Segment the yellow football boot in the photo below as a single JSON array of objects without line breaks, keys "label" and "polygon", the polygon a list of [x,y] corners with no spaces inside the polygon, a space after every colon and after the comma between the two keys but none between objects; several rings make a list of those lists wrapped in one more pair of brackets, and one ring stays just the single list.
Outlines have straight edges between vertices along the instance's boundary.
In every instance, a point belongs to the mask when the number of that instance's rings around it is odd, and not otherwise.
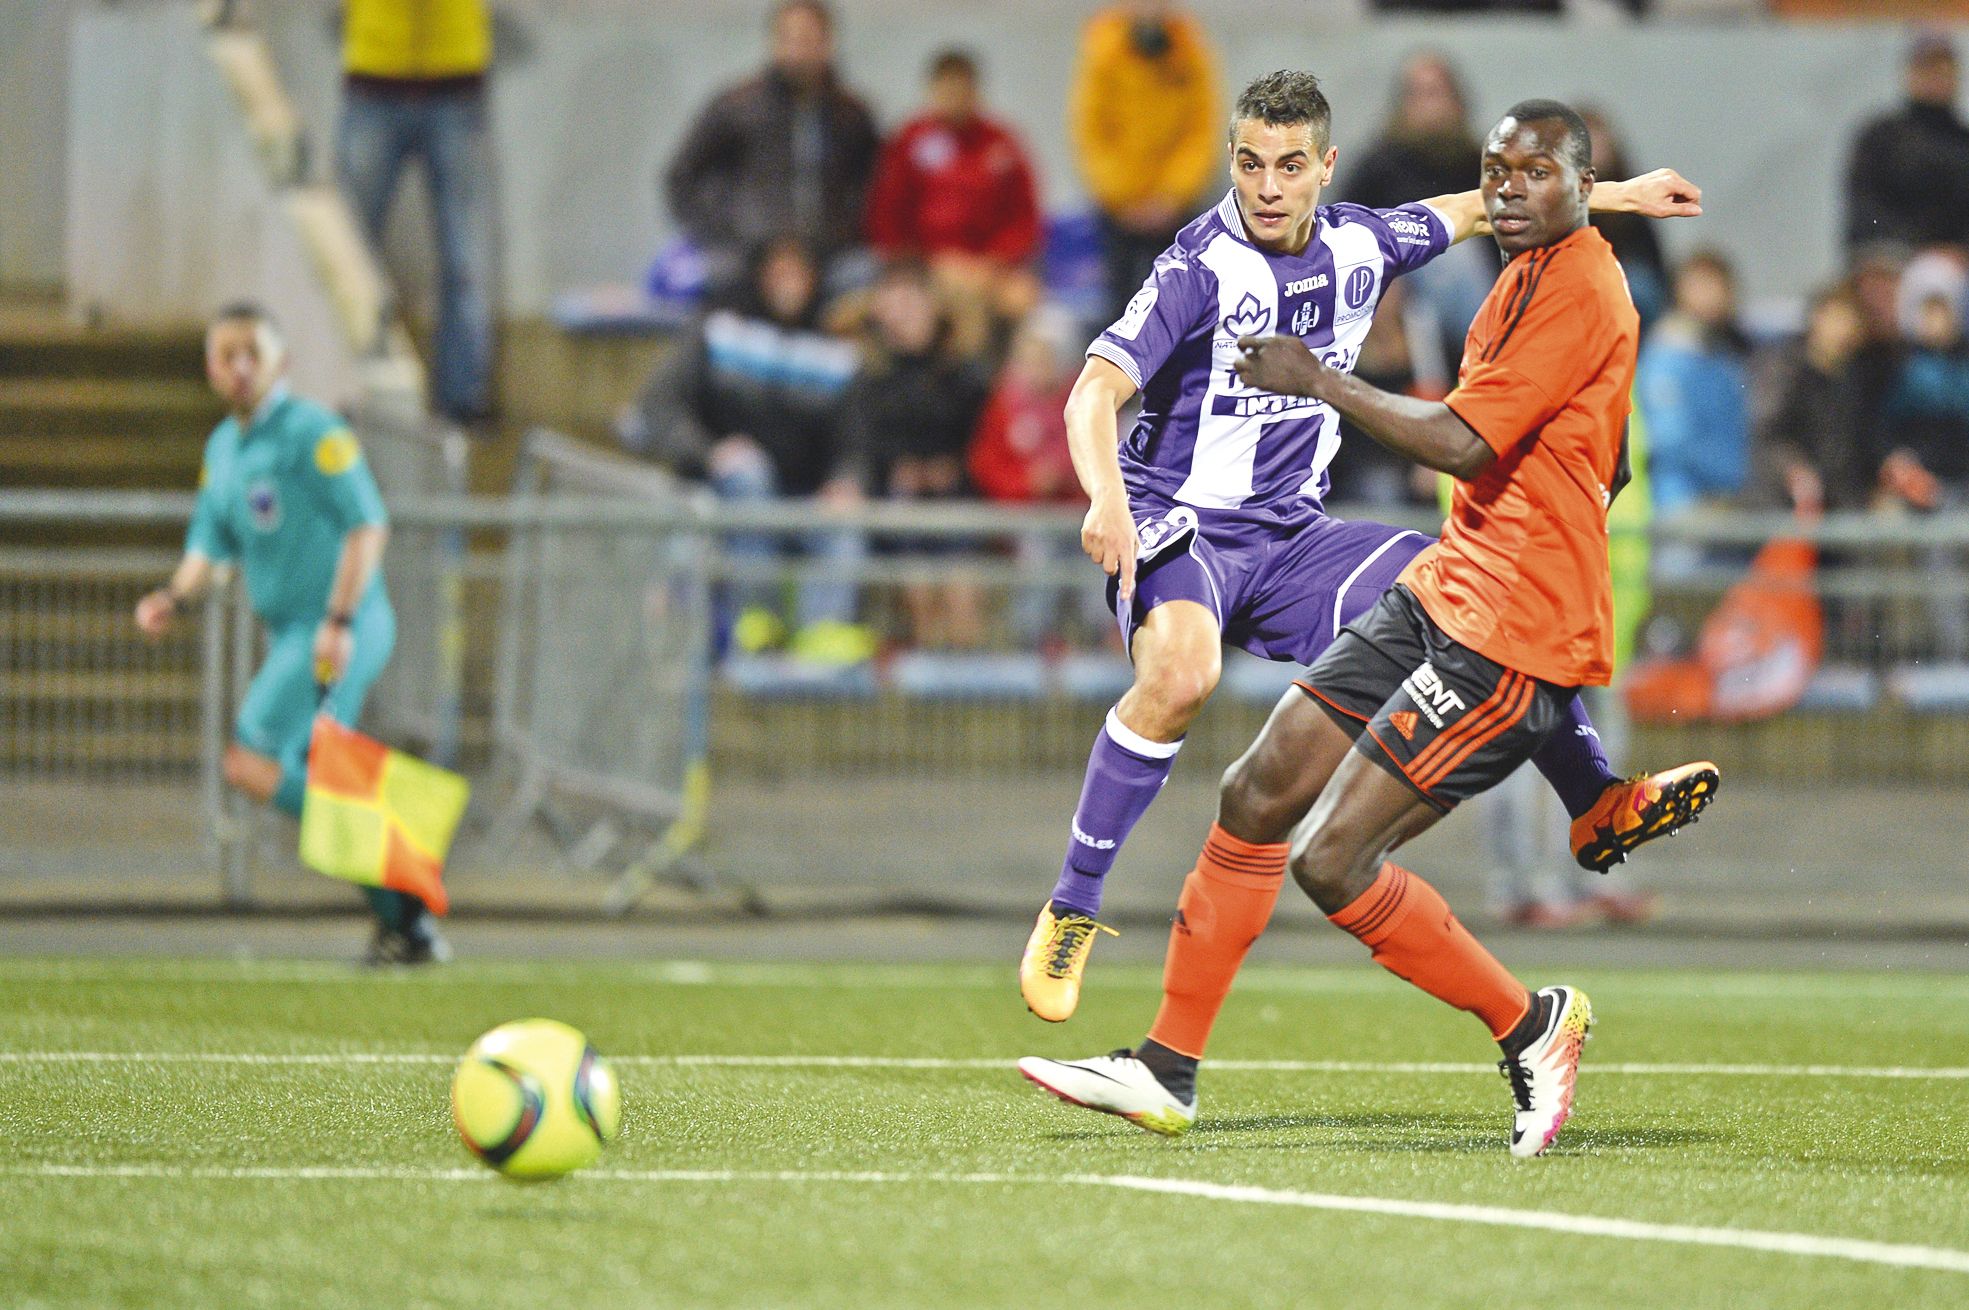
[{"label": "yellow football boot", "polygon": [[1061,1022],[1072,1016],[1077,1006],[1083,974],[1097,931],[1118,937],[1119,933],[1083,914],[1069,913],[1055,917],[1050,901],[1041,911],[1025,949],[1020,968],[1021,991],[1028,1008],[1039,1017],[1050,1022]]},{"label": "yellow football boot", "polygon": [[1571,825],[1571,842],[1577,863],[1590,870],[1603,873],[1645,842],[1670,834],[1695,821],[1716,795],[1721,775],[1715,763],[1700,761],[1659,773],[1639,776],[1607,786],[1592,808]]}]

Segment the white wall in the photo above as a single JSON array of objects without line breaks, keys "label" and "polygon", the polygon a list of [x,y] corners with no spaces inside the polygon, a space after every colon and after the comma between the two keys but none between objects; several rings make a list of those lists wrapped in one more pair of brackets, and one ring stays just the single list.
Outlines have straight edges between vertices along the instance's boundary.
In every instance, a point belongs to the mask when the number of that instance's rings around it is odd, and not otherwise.
[{"label": "white wall", "polygon": [[[1858,27],[1510,21],[1361,23],[1359,0],[1209,0],[1195,5],[1219,40],[1229,87],[1273,67],[1299,65],[1320,71],[1336,106],[1342,164],[1367,141],[1385,110],[1392,70],[1406,52],[1424,43],[1445,47],[1465,70],[1480,119],[1529,94],[1593,101],[1610,109],[1641,167],[1671,162],[1706,187],[1711,217],[1668,227],[1670,245],[1719,244],[1738,255],[1752,296],[1797,296],[1833,271],[1846,143],[1858,121],[1897,99],[1902,31],[1891,24]],[[658,203],[656,176],[697,105],[760,60],[760,0],[518,0],[505,6],[494,100],[505,306],[510,313],[538,314],[563,287],[637,278],[669,224]],[[1063,130],[1064,101],[1080,25],[1094,4],[1003,0],[963,7],[918,0],[838,0],[845,72],[890,124],[914,104],[928,53],[951,41],[971,46],[984,58],[988,98],[1024,135],[1040,167],[1048,205],[1075,206],[1082,198]],[[332,7],[322,0],[262,0],[259,8],[324,170],[330,161],[338,65]],[[417,225],[400,213],[395,231],[415,243]]]},{"label": "white wall", "polygon": [[81,0],[0,0],[0,286],[55,286],[62,281],[63,231],[66,216],[64,170],[67,107],[68,22]]}]

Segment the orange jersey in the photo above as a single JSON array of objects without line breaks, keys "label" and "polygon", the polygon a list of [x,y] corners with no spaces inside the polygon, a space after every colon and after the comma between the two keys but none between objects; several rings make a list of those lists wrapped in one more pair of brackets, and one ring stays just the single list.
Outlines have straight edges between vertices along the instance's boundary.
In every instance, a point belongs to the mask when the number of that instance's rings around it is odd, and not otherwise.
[{"label": "orange jersey", "polygon": [[1555,245],[1521,253],[1506,267],[1469,330],[1456,388],[1445,401],[1497,455],[1475,482],[1456,482],[1441,541],[1421,553],[1400,576],[1433,620],[1454,640],[1512,669],[1558,685],[1606,684],[1612,676],[1613,622],[1606,511],[1625,478],[1625,438],[1640,326],[1625,280],[1606,239],[1583,227]]}]

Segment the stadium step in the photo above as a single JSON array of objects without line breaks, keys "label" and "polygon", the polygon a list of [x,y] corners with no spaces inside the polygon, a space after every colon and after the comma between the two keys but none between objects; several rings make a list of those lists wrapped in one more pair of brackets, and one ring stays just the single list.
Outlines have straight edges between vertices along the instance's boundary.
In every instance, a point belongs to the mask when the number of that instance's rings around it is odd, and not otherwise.
[{"label": "stadium step", "polygon": [[193,429],[134,437],[123,431],[87,431],[53,435],[0,426],[0,464],[6,486],[22,487],[103,488],[155,490],[189,490],[196,483],[206,431]]},{"label": "stadium step", "polygon": [[0,431],[19,437],[66,437],[110,433],[128,442],[134,455],[139,439],[204,437],[223,415],[223,407],[197,376],[189,379],[130,377],[0,377]]}]

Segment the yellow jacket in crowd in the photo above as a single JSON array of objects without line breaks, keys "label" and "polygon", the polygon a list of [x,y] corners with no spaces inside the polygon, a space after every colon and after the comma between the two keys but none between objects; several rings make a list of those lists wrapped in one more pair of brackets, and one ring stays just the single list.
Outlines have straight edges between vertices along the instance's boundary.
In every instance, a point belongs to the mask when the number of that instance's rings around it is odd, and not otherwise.
[{"label": "yellow jacket in crowd", "polygon": [[492,58],[491,18],[485,0],[345,0],[344,72],[359,77],[417,80],[469,77],[485,74]]},{"label": "yellow jacket in crowd", "polygon": [[1186,15],[1170,11],[1159,23],[1165,49],[1151,57],[1133,35],[1133,21],[1127,10],[1116,8],[1097,13],[1085,29],[1070,101],[1071,132],[1082,173],[1093,199],[1111,214],[1154,199],[1181,206],[1201,198],[1215,175],[1224,170],[1226,124],[1214,54],[1199,24]]}]

